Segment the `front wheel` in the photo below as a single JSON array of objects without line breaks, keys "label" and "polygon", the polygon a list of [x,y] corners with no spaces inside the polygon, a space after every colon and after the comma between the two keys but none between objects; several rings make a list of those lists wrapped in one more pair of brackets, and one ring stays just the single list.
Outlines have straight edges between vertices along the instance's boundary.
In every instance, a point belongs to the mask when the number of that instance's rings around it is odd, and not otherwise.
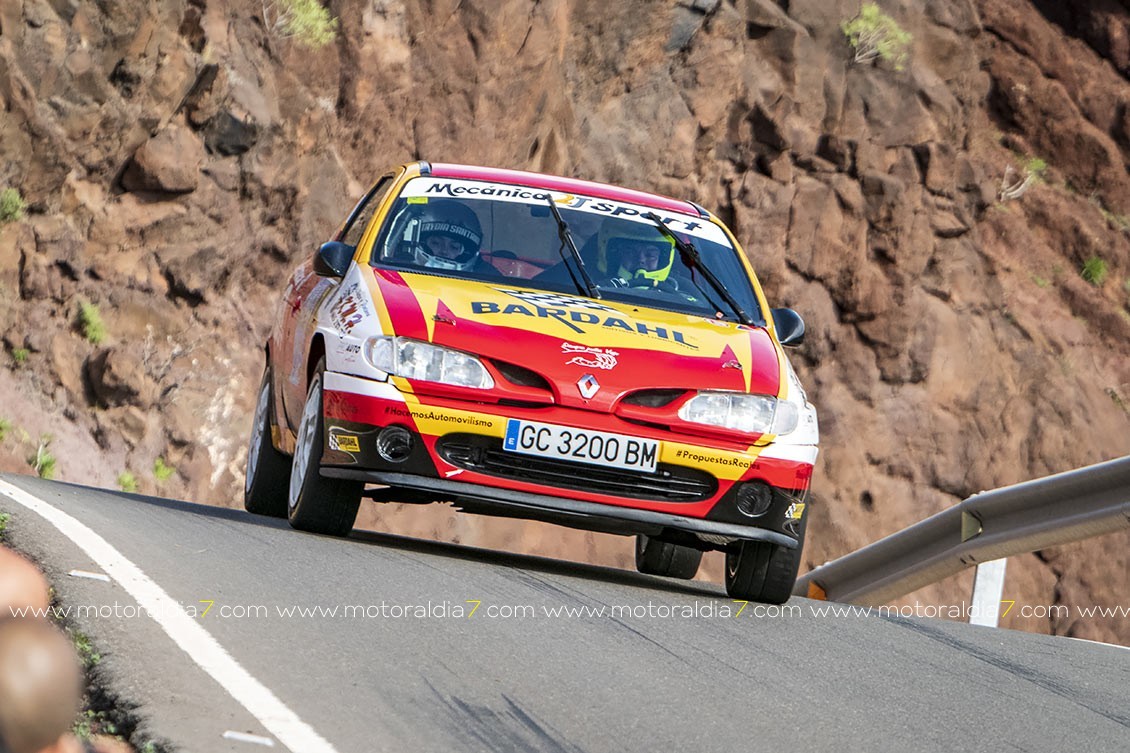
[{"label": "front wheel", "polygon": [[636,536],[636,569],[642,573],[684,579],[692,579],[697,574],[704,552],[694,548],[661,541],[641,534]]},{"label": "front wheel", "polygon": [[741,541],[726,551],[725,584],[727,594],[733,598],[772,604],[782,604],[789,599],[795,584],[801,558],[807,521],[806,515],[800,524],[797,547],[791,550],[768,542],[754,541]]},{"label": "front wheel", "polygon": [[325,365],[324,359],[319,362],[311,381],[299,426],[289,485],[287,516],[292,527],[311,532],[335,536],[349,535],[355,521],[364,487],[363,482],[321,477],[320,465],[323,452],[324,430],[323,403],[322,397]]}]

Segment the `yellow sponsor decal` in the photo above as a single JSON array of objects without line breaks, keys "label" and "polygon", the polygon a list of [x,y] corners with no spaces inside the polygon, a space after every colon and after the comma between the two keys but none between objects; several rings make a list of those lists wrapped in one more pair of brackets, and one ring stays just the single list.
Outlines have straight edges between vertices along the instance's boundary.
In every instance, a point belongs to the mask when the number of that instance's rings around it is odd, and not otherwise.
[{"label": "yellow sponsor decal", "polygon": [[793,502],[786,512],[786,519],[798,520],[802,518],[806,507],[806,503],[801,503]]},{"label": "yellow sponsor decal", "polygon": [[428,198],[420,196],[413,196],[406,199],[408,204],[428,204]]},{"label": "yellow sponsor decal", "polygon": [[348,452],[360,452],[359,438],[353,435],[330,433],[330,449]]},{"label": "yellow sponsor decal", "polygon": [[387,406],[384,412],[391,417],[398,417],[404,419],[411,417],[419,431],[424,434],[438,436],[462,429],[473,429],[477,433],[493,436],[501,436],[504,421],[497,421],[492,417],[460,411],[428,406],[413,402],[400,406]]},{"label": "yellow sponsor decal", "polygon": [[726,453],[691,445],[664,442],[660,461],[685,466],[704,466],[713,475],[721,479],[732,480],[739,479],[749,468],[755,459],[742,453]]}]

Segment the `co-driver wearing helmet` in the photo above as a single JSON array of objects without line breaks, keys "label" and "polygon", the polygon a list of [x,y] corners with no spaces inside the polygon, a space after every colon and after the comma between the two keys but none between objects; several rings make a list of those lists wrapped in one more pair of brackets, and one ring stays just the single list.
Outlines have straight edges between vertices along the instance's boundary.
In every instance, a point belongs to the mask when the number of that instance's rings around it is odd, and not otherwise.
[{"label": "co-driver wearing helmet", "polygon": [[673,241],[650,226],[625,220],[609,218],[602,225],[598,234],[599,256],[598,267],[611,273],[609,282],[612,286],[678,289],[677,281],[671,274],[675,257],[675,246]]}]

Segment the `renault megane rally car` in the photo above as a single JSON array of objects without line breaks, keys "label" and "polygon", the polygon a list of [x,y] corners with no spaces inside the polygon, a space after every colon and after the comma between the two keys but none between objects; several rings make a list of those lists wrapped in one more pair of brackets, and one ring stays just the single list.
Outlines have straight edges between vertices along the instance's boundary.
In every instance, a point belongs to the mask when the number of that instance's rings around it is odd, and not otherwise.
[{"label": "renault megane rally car", "polygon": [[726,591],[736,598],[775,602],[787,600],[795,580],[807,522],[806,503],[818,440],[817,417],[781,347],[802,341],[804,324],[791,309],[769,308],[748,260],[727,227],[694,203],[590,182],[508,170],[419,162],[390,170],[358,203],[332,240],[295,271],[286,287],[269,340],[247,463],[245,506],[250,512],[286,518],[298,529],[339,536],[351,531],[361,498],[408,502],[446,501],[467,512],[517,517],[636,537],[636,565],[641,572],[691,579],[706,549],[726,552]]}]

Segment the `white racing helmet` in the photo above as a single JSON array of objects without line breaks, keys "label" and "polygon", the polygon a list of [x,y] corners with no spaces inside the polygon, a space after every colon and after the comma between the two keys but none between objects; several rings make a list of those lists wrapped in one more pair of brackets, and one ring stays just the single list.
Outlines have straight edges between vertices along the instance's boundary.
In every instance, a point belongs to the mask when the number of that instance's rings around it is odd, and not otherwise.
[{"label": "white racing helmet", "polygon": [[428,268],[463,271],[470,269],[478,257],[482,242],[482,228],[475,212],[460,202],[451,199],[430,200],[418,219],[418,242],[415,247],[416,262]]}]

